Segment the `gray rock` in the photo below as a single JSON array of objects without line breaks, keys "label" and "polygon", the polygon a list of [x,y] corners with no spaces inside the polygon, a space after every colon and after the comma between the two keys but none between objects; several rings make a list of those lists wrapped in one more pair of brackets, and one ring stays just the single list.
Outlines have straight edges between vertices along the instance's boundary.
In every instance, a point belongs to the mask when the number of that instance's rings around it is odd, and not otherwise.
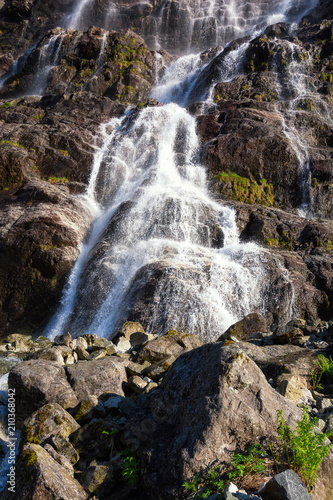
[{"label": "gray rock", "polygon": [[311,498],[306,487],[297,474],[297,473],[289,469],[273,477],[264,487],[260,492],[260,494],[263,500],[311,500]]},{"label": "gray rock", "polygon": [[24,420],[36,410],[47,403],[57,403],[64,408],[74,407],[78,404],[78,400],[74,392],[67,379],[64,368],[57,362],[39,359],[26,361],[19,364],[11,370],[8,381],[9,387],[15,389],[17,414],[17,425],[21,426]]},{"label": "gray rock", "polygon": [[127,440],[146,465],[143,477],[144,484],[149,488],[153,495],[158,491],[164,490],[164,497],[181,490],[181,485],[192,478],[202,470],[203,466],[218,462],[230,462],[232,450],[246,448],[247,443],[255,443],[262,438],[268,444],[277,437],[278,420],[276,410],[281,409],[288,424],[294,427],[301,415],[298,409],[270,387],[263,374],[256,364],[237,347],[223,347],[221,343],[205,345],[182,355],[175,361],[167,372],[161,386],[144,396],[144,408],[140,416],[135,416],[128,425]]},{"label": "gray rock", "polygon": [[92,395],[99,396],[104,393],[116,393],[124,396],[123,387],[127,380],[124,364],[119,360],[113,357],[106,357],[102,359],[90,361],[80,361],[74,365],[66,368],[68,379],[79,401],[89,398]]}]

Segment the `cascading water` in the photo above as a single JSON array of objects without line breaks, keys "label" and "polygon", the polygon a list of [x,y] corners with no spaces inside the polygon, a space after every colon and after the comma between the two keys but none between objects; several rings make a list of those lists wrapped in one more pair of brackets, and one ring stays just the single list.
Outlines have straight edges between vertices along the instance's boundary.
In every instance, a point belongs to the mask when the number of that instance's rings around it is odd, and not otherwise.
[{"label": "cascading water", "polygon": [[[289,60],[284,69],[277,72],[279,79],[278,90],[281,101],[285,103],[285,108],[281,111],[283,130],[291,146],[295,152],[298,160],[300,172],[300,182],[302,194],[302,200],[299,209],[299,214],[303,217],[313,217],[311,185],[311,173],[308,140],[306,136],[306,126],[304,131],[300,123],[300,115],[306,111],[310,111],[317,114],[318,120],[330,122],[332,121],[328,106],[318,93],[311,77],[311,55],[295,43],[287,40],[284,40],[280,42],[282,48]],[[277,54],[278,58],[281,58],[281,54]],[[281,64],[277,61],[277,65]]]},{"label": "cascading water", "polygon": [[[103,146],[95,158],[89,185],[83,202],[89,204],[97,215],[65,289],[61,305],[45,331],[52,337],[69,329],[74,336],[86,332],[94,332],[101,336],[113,337],[122,322],[130,318],[142,320],[149,332],[161,333],[173,327],[199,334],[206,340],[214,339],[232,323],[249,312],[263,307],[263,254],[256,245],[239,243],[234,212],[216,203],[210,198],[206,186],[205,172],[198,160],[198,143],[195,120],[181,106],[185,107],[203,64],[199,56],[186,56],[179,59],[167,70],[159,83],[152,91],[152,96],[163,102],[165,106],[143,109],[139,115],[130,111],[123,119],[111,120],[112,133],[107,134]],[[236,51],[231,51],[223,60],[220,78],[227,80],[235,76],[240,57],[245,51],[244,44]],[[251,12],[256,12],[256,26],[267,21],[276,10],[275,20],[282,20],[290,6],[290,2],[267,6],[264,15],[253,7]],[[297,6],[298,10],[307,8],[301,1]],[[241,33],[248,29],[246,24]]]},{"label": "cascading water", "polygon": [[43,95],[44,92],[47,86],[47,82],[50,71],[55,67],[59,57],[63,40],[64,39],[64,35],[60,33],[51,37],[49,41],[44,45],[40,49],[39,59],[38,64],[37,71],[34,79],[34,83],[31,89],[30,88],[30,93],[33,93],[37,95]]},{"label": "cascading water", "polygon": [[[148,330],[160,333],[166,329],[179,328],[199,333],[204,339],[213,339],[241,316],[260,306],[260,283],[262,275],[259,250],[254,244],[242,245],[238,242],[234,211],[212,201],[207,191],[204,168],[197,161],[198,139],[196,135],[194,118],[173,102],[165,106],[145,109],[134,122],[131,117],[115,129],[107,139],[102,153],[95,163],[87,196],[92,196],[101,203],[102,213],[95,223],[89,241],[81,254],[66,291],[62,306],[47,329],[53,336],[68,328],[74,335],[91,330],[102,336],[111,336],[122,321],[126,320],[134,301],[138,300],[134,288],[138,289],[157,272],[161,276],[146,309]],[[121,214],[121,225],[117,221]]]}]

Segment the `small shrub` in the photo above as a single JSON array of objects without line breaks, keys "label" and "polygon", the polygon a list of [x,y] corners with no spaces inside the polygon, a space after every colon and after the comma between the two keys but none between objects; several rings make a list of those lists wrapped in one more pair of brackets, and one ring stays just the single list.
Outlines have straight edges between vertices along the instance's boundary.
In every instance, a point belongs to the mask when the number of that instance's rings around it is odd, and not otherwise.
[{"label": "small shrub", "polygon": [[219,466],[217,466],[210,469],[206,472],[202,474],[197,474],[194,478],[192,482],[187,482],[183,483],[183,487],[189,492],[195,494],[193,500],[201,499],[206,498],[214,494],[222,494],[226,486],[225,482],[221,478],[221,470]]},{"label": "small shrub", "polygon": [[309,491],[318,478],[316,473],[322,461],[329,452],[333,443],[324,444],[331,433],[316,432],[317,418],[310,419],[308,408],[304,408],[302,418],[296,427],[295,431],[291,431],[290,427],[286,425],[283,417],[282,410],[278,410],[278,415],[279,427],[278,431],[279,441],[279,452],[278,463],[284,462],[287,463],[288,467],[294,469],[302,479]]},{"label": "small shrub", "polygon": [[248,454],[240,454],[232,453],[232,470],[228,472],[228,476],[230,480],[240,479],[249,474],[261,474],[265,472],[266,468],[265,461],[263,457],[265,454],[261,448],[260,444],[255,444],[248,449]]}]

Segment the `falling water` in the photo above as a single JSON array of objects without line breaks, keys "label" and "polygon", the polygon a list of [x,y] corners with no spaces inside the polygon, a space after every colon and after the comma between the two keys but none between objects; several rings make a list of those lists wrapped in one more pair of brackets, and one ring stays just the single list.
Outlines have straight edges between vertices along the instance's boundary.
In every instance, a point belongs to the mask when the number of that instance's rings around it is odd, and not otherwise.
[{"label": "falling water", "polygon": [[282,50],[286,53],[289,61],[285,66],[284,70],[277,71],[279,78],[278,90],[281,101],[285,102],[285,109],[281,111],[283,131],[296,155],[299,164],[300,176],[300,183],[302,194],[302,199],[301,204],[298,210],[301,217],[313,217],[312,201],[311,176],[309,145],[309,139],[306,135],[307,131],[307,127],[303,130],[299,119],[304,112],[316,113],[320,121],[331,121],[330,112],[326,103],[320,96],[316,90],[311,73],[312,62],[310,54],[296,44],[288,40],[278,41],[282,46]]},{"label": "falling water", "polygon": [[[260,249],[255,244],[239,244],[234,211],[215,202],[210,198],[206,185],[205,170],[198,160],[199,145],[195,119],[173,101],[164,106],[143,109],[137,117],[130,114],[122,119],[112,119],[112,128],[95,160],[85,200],[100,209],[88,239],[75,266],[66,289],[61,306],[46,331],[53,336],[69,328],[73,335],[92,330],[102,336],[111,337],[122,322],[126,320],[141,301],[140,292],[145,286],[152,286],[152,295],[139,315],[149,331],[160,333],[173,327],[198,333],[207,340],[215,338],[239,318],[260,307],[260,289],[263,275]],[[153,91],[153,95],[161,95],[172,100],[175,94],[164,77],[160,86]],[[198,64],[188,58],[182,63],[195,69]]]},{"label": "falling water", "polygon": [[57,64],[61,49],[64,37],[64,34],[59,33],[59,34],[52,36],[49,41],[40,48],[39,59],[38,64],[37,71],[35,76],[33,85],[30,91],[36,95],[43,95],[47,86],[48,78],[50,72]]}]

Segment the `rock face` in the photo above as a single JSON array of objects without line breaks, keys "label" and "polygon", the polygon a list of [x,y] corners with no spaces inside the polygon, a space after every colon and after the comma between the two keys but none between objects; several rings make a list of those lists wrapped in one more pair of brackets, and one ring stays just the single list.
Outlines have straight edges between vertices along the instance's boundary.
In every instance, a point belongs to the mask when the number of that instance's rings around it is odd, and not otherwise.
[{"label": "rock face", "polygon": [[143,462],[145,471],[143,480],[152,497],[161,491],[160,498],[180,498],[183,482],[190,479],[203,468],[211,466],[215,461],[229,463],[231,451],[244,449],[247,444],[257,442],[269,442],[277,433],[277,419],[276,410],[281,409],[287,422],[292,425],[299,416],[299,410],[270,387],[257,365],[237,348],[224,348],[219,344],[208,344],[183,355],[172,365],[159,389],[146,399],[144,414],[130,423],[127,439],[133,450],[137,452]]}]

